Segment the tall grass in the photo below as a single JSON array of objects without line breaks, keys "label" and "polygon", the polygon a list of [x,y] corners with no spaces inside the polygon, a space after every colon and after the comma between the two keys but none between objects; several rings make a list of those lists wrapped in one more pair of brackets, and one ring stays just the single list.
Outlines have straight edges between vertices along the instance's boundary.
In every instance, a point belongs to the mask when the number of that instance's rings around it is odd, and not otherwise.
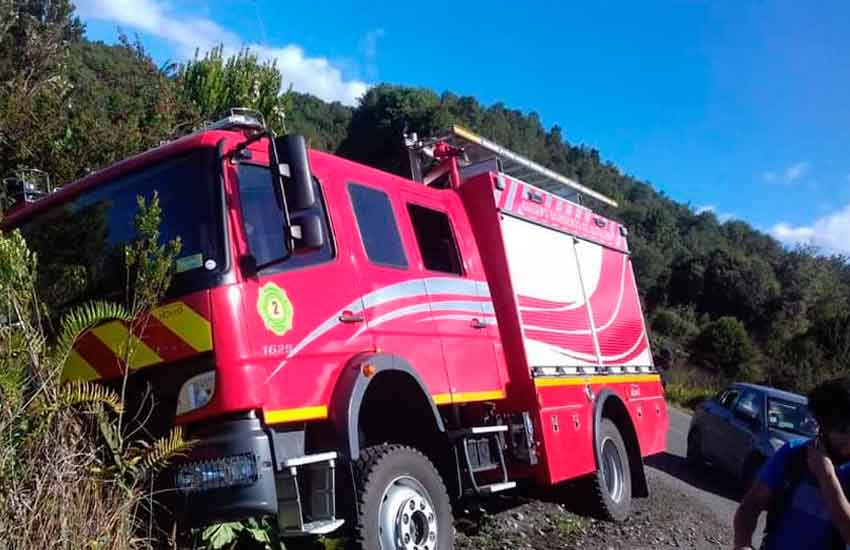
[{"label": "tall grass", "polygon": [[[132,550],[153,548],[166,539],[149,519],[155,502],[148,487],[157,469],[186,446],[179,429],[150,446],[135,440],[123,422],[123,396],[95,383],[61,383],[63,367],[75,341],[98,323],[118,318],[131,321],[157,303],[171,278],[169,270],[180,244],[161,247],[157,242],[160,213],[156,195],[149,205],[140,199],[136,220],[137,240],[125,249],[128,264],[134,266],[134,280],[128,280],[130,311],[118,304],[88,303],[65,315],[60,323],[53,323],[36,290],[37,260],[18,231],[0,235],[0,357],[0,550],[39,549]],[[127,344],[123,364],[127,364],[134,348]]]},{"label": "tall grass", "polygon": [[724,385],[724,381],[713,375],[694,367],[682,365],[671,369],[667,372],[666,399],[673,404],[688,410],[693,410],[701,402],[719,393]]}]

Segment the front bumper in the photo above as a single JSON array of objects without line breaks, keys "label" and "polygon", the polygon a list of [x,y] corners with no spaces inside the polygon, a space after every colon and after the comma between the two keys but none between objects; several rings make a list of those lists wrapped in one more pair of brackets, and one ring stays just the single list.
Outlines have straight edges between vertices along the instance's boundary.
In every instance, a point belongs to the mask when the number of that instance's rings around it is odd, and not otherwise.
[{"label": "front bumper", "polygon": [[[190,439],[194,442],[188,454],[165,473],[161,481],[166,506],[173,511],[175,518],[183,527],[196,527],[217,522],[238,520],[256,516],[277,515],[278,509],[274,462],[270,433],[264,428],[260,420],[254,416],[217,422],[199,428],[191,434]],[[256,473],[251,482],[235,485],[186,491],[177,487],[177,474],[182,466],[194,463],[210,463],[224,458],[247,455],[255,457]]]}]

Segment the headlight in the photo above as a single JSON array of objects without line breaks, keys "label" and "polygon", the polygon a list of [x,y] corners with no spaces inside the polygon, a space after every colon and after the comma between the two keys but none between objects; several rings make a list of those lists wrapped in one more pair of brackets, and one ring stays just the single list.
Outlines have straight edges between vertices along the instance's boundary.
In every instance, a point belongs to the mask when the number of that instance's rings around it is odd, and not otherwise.
[{"label": "headlight", "polygon": [[256,458],[253,454],[247,453],[206,461],[189,463],[179,467],[176,476],[176,485],[179,490],[187,492],[203,491],[227,487],[250,485],[256,482],[258,477]]},{"label": "headlight", "polygon": [[195,376],[187,380],[181,388],[178,397],[176,415],[180,415],[200,408],[206,405],[211,399],[215,390],[215,383],[216,375],[214,370],[212,370]]}]

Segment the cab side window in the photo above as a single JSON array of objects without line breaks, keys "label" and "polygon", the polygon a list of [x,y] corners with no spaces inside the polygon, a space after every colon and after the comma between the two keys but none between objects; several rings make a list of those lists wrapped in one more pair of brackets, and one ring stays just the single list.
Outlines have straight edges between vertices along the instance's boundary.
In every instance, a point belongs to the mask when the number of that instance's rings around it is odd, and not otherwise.
[{"label": "cab side window", "polygon": [[368,258],[373,263],[392,267],[407,268],[408,264],[398,227],[389,198],[385,192],[355,183],[350,183],[348,189],[362,242]]},{"label": "cab side window", "polygon": [[463,272],[457,246],[448,216],[444,213],[413,204],[408,204],[408,210],[425,268],[429,270],[462,275]]},{"label": "cab side window", "polygon": [[764,407],[763,406],[763,400],[760,393],[753,391],[744,391],[734,407],[737,412],[744,413],[746,416],[758,419],[762,417]]}]

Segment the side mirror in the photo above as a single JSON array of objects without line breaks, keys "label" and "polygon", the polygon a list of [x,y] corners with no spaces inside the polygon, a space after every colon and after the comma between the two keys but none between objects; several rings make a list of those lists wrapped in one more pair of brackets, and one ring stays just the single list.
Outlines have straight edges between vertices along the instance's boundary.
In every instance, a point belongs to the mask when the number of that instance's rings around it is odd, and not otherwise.
[{"label": "side mirror", "polygon": [[749,423],[755,423],[758,419],[759,415],[757,411],[751,409],[745,408],[735,408],[735,415],[741,419]]},{"label": "side mirror", "polygon": [[291,231],[297,248],[316,249],[322,248],[325,243],[325,238],[322,221],[319,214],[314,212],[294,214],[291,220]]},{"label": "side mirror", "polygon": [[[285,191],[288,210],[292,213],[311,208],[317,203],[312,180],[312,174],[306,145],[303,135],[289,134],[274,139],[274,145],[280,163],[287,165],[288,170],[284,170],[282,166],[279,171],[288,179]],[[275,159],[271,153],[268,158]]]}]

